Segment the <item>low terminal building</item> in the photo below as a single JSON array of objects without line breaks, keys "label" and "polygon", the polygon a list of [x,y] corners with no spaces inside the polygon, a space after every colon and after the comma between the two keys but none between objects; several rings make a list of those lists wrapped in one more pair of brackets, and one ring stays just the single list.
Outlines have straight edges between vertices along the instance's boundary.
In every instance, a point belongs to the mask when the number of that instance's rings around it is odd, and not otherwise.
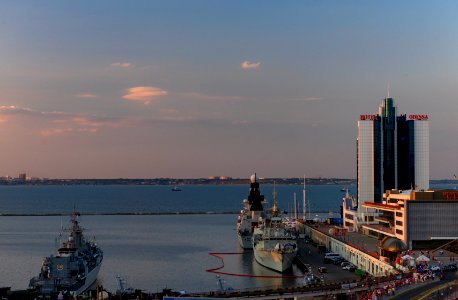
[{"label": "low terminal building", "polygon": [[399,273],[391,262],[380,256],[379,242],[375,239],[356,232],[349,232],[340,226],[312,221],[311,223],[301,220],[297,223],[299,232],[304,233],[319,245],[324,246],[327,250],[338,254],[343,258],[355,265],[357,268],[362,270],[373,276],[380,277]]},{"label": "low terminal building", "polygon": [[364,211],[358,218],[356,203],[350,196],[343,199],[343,225],[350,231],[357,231],[366,235],[374,237],[380,240],[387,237],[396,238],[407,244],[409,249],[430,249],[438,247],[452,240],[458,239],[458,190],[409,190],[405,191],[397,190],[390,190],[383,193],[383,203],[364,202],[362,206]]}]

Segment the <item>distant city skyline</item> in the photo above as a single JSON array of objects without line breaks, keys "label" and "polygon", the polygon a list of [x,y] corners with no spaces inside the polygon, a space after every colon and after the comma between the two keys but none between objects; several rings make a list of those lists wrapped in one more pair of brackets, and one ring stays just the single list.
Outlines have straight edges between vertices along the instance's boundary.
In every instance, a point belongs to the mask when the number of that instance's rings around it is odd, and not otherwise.
[{"label": "distant city skyline", "polygon": [[356,122],[361,114],[371,114],[387,94],[387,84],[397,105],[397,113],[428,114],[430,122],[430,179],[452,178],[458,171],[455,157],[458,146],[458,122],[455,115],[458,110],[458,26],[456,1],[401,1],[366,2],[358,1],[217,1],[207,0],[185,1],[123,1],[113,0],[66,2],[46,0],[38,2],[5,0],[0,3],[0,132],[0,174],[13,176],[25,172],[37,177],[58,178],[204,178],[217,175],[246,178],[256,171],[261,177],[313,177],[356,178]]}]

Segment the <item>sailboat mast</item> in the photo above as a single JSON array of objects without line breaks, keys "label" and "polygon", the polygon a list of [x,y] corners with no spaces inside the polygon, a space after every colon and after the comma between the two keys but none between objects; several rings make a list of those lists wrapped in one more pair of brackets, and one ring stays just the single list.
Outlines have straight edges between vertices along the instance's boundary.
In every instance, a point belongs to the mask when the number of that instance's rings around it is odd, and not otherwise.
[{"label": "sailboat mast", "polygon": [[297,207],[296,196],[296,192],[294,192],[294,219],[297,220]]}]

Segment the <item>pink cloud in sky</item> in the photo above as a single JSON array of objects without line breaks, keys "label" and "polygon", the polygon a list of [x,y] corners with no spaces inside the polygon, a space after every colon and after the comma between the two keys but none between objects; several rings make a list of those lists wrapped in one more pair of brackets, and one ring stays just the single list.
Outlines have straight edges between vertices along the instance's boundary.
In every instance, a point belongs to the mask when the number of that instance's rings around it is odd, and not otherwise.
[{"label": "pink cloud in sky", "polygon": [[79,93],[81,94],[77,94],[76,97],[79,98],[86,99],[90,99],[97,98],[97,95],[90,93]]},{"label": "pink cloud in sky", "polygon": [[40,136],[65,136],[78,133],[96,133],[102,128],[111,128],[130,127],[134,125],[135,120],[130,120],[126,118],[122,118],[102,116],[92,115],[76,114],[61,112],[55,112],[39,111],[23,107],[13,106],[0,106],[0,123],[10,123],[14,126],[29,126],[33,123],[33,132]]},{"label": "pink cloud in sky", "polygon": [[161,89],[161,88],[150,86],[137,86],[139,87],[134,87],[127,89],[127,94],[125,94],[122,98],[126,100],[133,101],[137,101],[142,102],[146,105],[150,104],[152,100],[153,100],[159,97],[165,96],[168,94],[167,91]]},{"label": "pink cloud in sky", "polygon": [[128,62],[114,62],[116,63],[112,63],[111,66],[113,67],[124,68],[128,68],[132,66],[132,64]]},{"label": "pink cloud in sky", "polygon": [[73,128],[69,127],[71,128],[59,128],[47,129],[41,130],[39,134],[44,137],[59,136],[66,136],[73,133],[94,133],[98,132],[99,128]]},{"label": "pink cloud in sky", "polygon": [[241,67],[243,69],[255,69],[259,68],[261,64],[260,62],[254,63],[251,62],[246,60],[247,61],[242,62]]},{"label": "pink cloud in sky", "polygon": [[71,119],[72,122],[76,124],[84,126],[99,127],[110,127],[114,128],[121,127],[126,124],[125,120],[121,119],[114,119],[98,117],[94,117],[76,116]]}]

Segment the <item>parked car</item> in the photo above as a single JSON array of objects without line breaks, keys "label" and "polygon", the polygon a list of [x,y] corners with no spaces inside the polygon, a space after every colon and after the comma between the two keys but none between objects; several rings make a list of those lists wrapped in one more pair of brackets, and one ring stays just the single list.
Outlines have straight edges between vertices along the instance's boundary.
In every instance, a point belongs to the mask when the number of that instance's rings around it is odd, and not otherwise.
[{"label": "parked car", "polygon": [[344,261],[346,261],[342,258],[341,257],[337,258],[333,258],[332,261],[333,259],[333,264],[335,265],[339,265]]},{"label": "parked car", "polygon": [[327,268],[325,267],[319,267],[318,270],[320,273],[327,273]]},{"label": "parked car", "polygon": [[336,257],[341,258],[340,254],[331,252],[326,252],[325,255],[326,258],[332,258]]},{"label": "parked car", "polygon": [[439,265],[433,265],[428,268],[433,272],[437,272],[441,271],[441,269]]},{"label": "parked car", "polygon": [[348,264],[344,266],[343,265],[342,269],[345,270],[355,269],[356,271],[356,266],[355,266],[352,264]]},{"label": "parked car", "polygon": [[445,265],[442,270],[442,271],[446,272],[450,272],[457,271],[458,269],[457,265],[453,264],[448,264],[450,265]]},{"label": "parked car", "polygon": [[323,261],[325,264],[329,264],[333,263],[333,259],[332,258],[328,258],[326,256],[323,260]]},{"label": "parked car", "polygon": [[343,261],[342,263],[341,261],[341,267],[343,267],[347,265],[351,265],[351,263],[347,261]]}]

